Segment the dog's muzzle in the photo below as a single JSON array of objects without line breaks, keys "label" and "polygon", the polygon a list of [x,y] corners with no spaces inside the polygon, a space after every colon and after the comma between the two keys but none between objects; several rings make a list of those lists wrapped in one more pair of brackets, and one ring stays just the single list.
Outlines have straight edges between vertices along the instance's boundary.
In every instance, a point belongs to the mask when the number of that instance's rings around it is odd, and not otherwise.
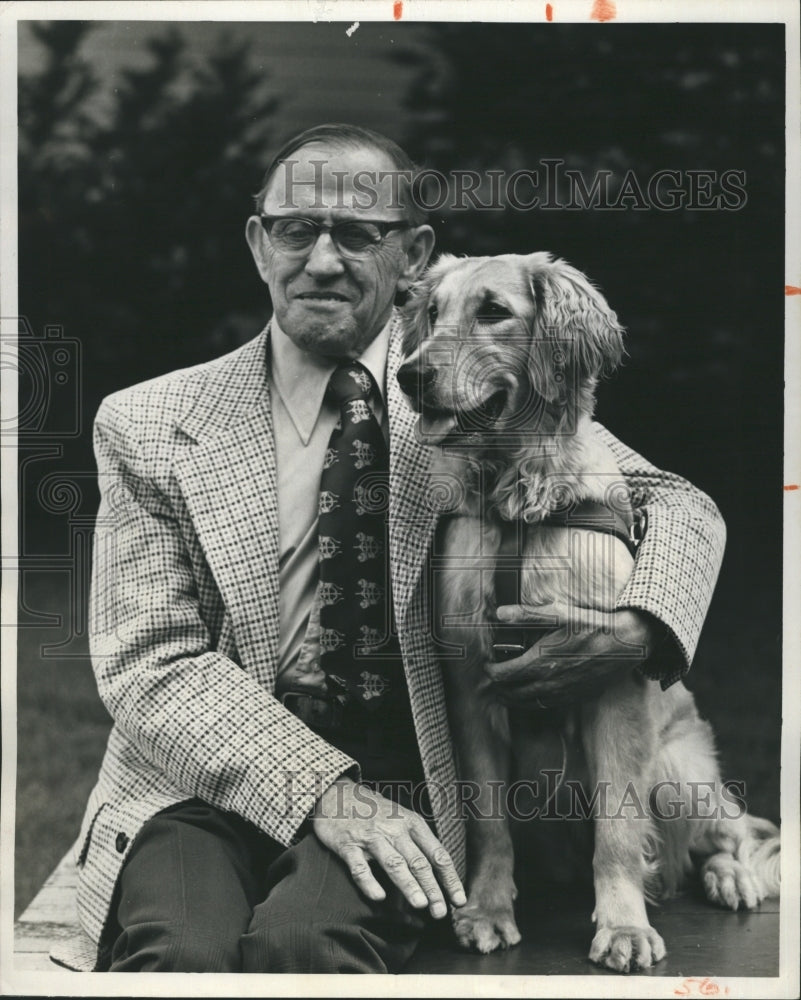
[{"label": "dog's muzzle", "polygon": [[431,388],[437,379],[437,369],[430,367],[420,368],[417,364],[408,362],[400,367],[396,377],[401,389],[409,399],[414,409],[419,412],[422,407],[424,393]]}]

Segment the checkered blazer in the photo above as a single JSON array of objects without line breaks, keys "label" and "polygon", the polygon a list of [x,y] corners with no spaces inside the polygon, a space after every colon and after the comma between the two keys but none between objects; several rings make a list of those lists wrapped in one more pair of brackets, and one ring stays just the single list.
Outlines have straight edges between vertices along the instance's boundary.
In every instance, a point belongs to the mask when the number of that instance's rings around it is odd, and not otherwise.
[{"label": "checkered blazer", "polygon": [[[283,844],[290,844],[322,789],[355,763],[309,730],[273,697],[279,629],[276,474],[268,375],[267,331],[219,360],[164,376],[107,397],[96,416],[95,443],[102,500],[96,526],[91,607],[91,653],[100,695],[115,720],[96,786],[91,795],[75,850],[79,868],[78,908],[82,925],[93,942],[99,942],[119,871],[142,825],[157,811],[193,796],[243,816]],[[684,480],[655,468],[599,427],[633,489],[648,509],[649,527],[619,606],[645,609],[666,624],[677,642],[665,644],[663,660],[649,668],[667,684],[678,678],[689,665],[716,580],[724,544],[724,528],[714,503]],[[427,624],[426,560],[437,515],[427,496],[428,451],[415,440],[414,421],[394,377],[401,360],[399,322],[394,323],[388,360],[387,397],[391,450],[390,556],[398,625],[422,760],[428,781],[450,790],[455,774],[441,678]],[[464,871],[464,832],[455,810],[445,809],[437,830],[460,870]]]}]

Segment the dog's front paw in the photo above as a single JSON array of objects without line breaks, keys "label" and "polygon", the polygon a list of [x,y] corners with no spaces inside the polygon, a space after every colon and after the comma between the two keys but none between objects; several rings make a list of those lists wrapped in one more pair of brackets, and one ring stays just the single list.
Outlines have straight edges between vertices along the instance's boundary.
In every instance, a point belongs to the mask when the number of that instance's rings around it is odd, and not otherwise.
[{"label": "dog's front paw", "polygon": [[469,899],[467,904],[454,912],[454,931],[460,945],[467,950],[476,951],[486,954],[501,948],[511,947],[519,943],[521,936],[516,924],[511,903],[509,905],[481,906]]},{"label": "dog's front paw", "polygon": [[741,907],[747,909],[754,909],[764,896],[758,880],[748,868],[728,853],[719,853],[709,858],[705,863],[702,870],[702,879],[706,896],[711,902],[736,911]]},{"label": "dog's front paw", "polygon": [[652,927],[619,926],[617,927],[603,927],[598,930],[592,943],[589,955],[590,960],[618,972],[626,972],[648,968],[666,956],[666,947],[660,935]]}]

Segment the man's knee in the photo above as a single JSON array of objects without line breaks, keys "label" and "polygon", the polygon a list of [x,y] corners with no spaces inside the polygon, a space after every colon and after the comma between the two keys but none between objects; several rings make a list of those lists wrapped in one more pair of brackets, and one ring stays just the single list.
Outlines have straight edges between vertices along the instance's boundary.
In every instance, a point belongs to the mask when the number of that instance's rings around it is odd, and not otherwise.
[{"label": "man's knee", "polygon": [[252,838],[240,823],[202,803],[193,800],[154,816],[143,828],[121,872],[112,903],[108,934],[111,945],[110,971],[240,971],[239,939],[248,927],[263,875],[254,869]]},{"label": "man's knee", "polygon": [[342,861],[321,844],[312,833],[298,844],[284,852],[269,870],[267,897],[255,909],[248,929],[241,941],[243,969],[251,972],[334,973],[397,973],[412,954],[425,926],[425,917],[400,900],[397,890],[386,881],[387,900],[379,902],[370,901],[359,891]]},{"label": "man's knee", "polygon": [[131,926],[122,932],[114,943],[109,971],[132,972],[240,972],[241,968],[239,933],[235,930],[227,933],[221,929],[219,934],[202,934],[177,922],[152,920]]},{"label": "man's knee", "polygon": [[342,922],[312,921],[307,914],[306,920],[300,918],[263,923],[252,927],[241,941],[243,972],[339,974],[344,973],[384,973],[397,971],[407,956],[404,949],[398,950],[399,942],[391,944],[365,927]]}]

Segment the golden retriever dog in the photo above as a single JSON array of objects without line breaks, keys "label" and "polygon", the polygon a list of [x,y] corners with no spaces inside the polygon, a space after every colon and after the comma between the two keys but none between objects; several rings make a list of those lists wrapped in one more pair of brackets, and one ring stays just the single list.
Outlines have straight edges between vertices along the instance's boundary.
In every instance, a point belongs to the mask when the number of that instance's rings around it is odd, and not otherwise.
[{"label": "golden retriever dog", "polygon": [[[500,639],[495,610],[502,603],[573,608],[577,622],[613,609],[634,565],[628,531],[633,518],[622,473],[592,418],[597,378],[617,364],[623,352],[622,329],[603,297],[577,269],[544,253],[475,258],[441,257],[419,282],[406,309],[406,357],[397,378],[419,416],[418,433],[435,451],[435,478],[450,484],[453,500],[439,523],[434,556],[435,620],[460,780],[476,789],[467,815],[468,903],[454,912],[455,934],[463,947],[484,952],[516,944],[513,826],[529,840],[543,838],[537,851],[555,871],[560,850],[569,867],[578,863],[568,848],[577,829],[591,833],[584,869],[592,856],[595,932],[588,955],[593,962],[621,972],[649,967],[667,954],[662,938],[650,925],[645,902],[675,894],[697,859],[707,898],[730,909],[751,908],[779,890],[778,829],[768,821],[751,817],[721,782],[710,725],[699,717],[692,695],[680,681],[664,689],[638,669],[616,674],[599,695],[567,709],[505,708],[485,669],[500,653],[520,654],[530,643]],[[584,803],[584,822],[525,821],[518,791],[531,798],[525,816],[556,809],[570,791],[570,806],[558,815],[576,818],[576,803]],[[499,564],[515,564],[519,599],[496,595]],[[537,650],[555,660],[561,652],[544,638]],[[534,785],[549,763],[558,780]],[[503,790],[516,792],[514,810]]]}]

